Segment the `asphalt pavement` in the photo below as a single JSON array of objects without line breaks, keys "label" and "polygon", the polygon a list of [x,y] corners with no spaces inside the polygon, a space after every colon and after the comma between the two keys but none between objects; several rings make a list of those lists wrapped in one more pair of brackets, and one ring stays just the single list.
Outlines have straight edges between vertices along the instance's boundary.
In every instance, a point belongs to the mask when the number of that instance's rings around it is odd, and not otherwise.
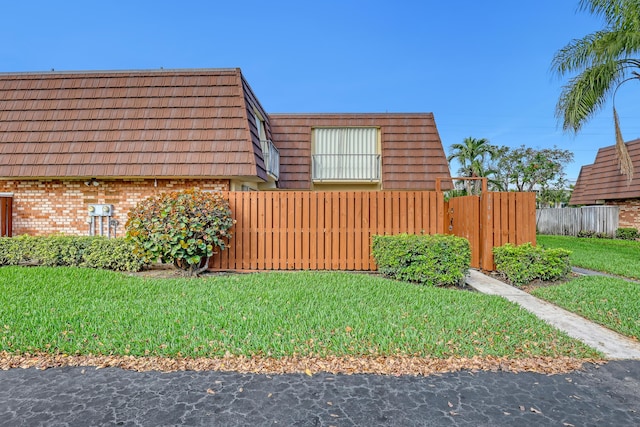
[{"label": "asphalt pavement", "polygon": [[111,368],[104,369],[69,367],[43,370],[15,369],[0,372],[0,426],[358,426],[640,426],[640,361],[614,361],[604,365],[587,365],[585,369],[568,374],[548,375],[531,373],[477,372],[464,371],[424,377],[407,376],[347,375],[318,374],[311,377],[304,374],[270,375],[215,372],[137,372]]}]

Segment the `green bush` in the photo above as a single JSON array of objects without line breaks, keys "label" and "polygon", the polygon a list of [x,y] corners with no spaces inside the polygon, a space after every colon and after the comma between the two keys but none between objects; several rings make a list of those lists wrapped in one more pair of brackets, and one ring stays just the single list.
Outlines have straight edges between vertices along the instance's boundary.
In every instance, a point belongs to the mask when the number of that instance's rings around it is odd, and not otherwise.
[{"label": "green bush", "polygon": [[5,265],[31,264],[36,265],[89,267],[125,271],[139,271],[144,265],[137,256],[133,255],[133,245],[123,238],[110,239],[98,236],[91,237],[85,236],[65,236],[61,235],[47,236],[32,236],[24,235],[12,238],[4,237],[0,239],[0,266]]},{"label": "green bush", "polygon": [[32,260],[42,265],[51,266],[78,266],[82,264],[87,248],[95,238],[87,236],[75,236],[53,235],[55,236],[37,237],[31,237],[33,250],[31,256]]},{"label": "green bush", "polygon": [[159,259],[164,263],[171,263],[192,275],[198,274],[207,268],[209,259],[214,253],[214,248],[225,249],[225,238],[231,238],[230,229],[234,224],[228,202],[219,192],[209,193],[194,189],[177,192],[163,193],[151,197],[141,202],[131,210],[126,224],[127,238],[135,244],[134,252],[146,263]]},{"label": "green bush", "polygon": [[494,259],[497,271],[502,274],[513,284],[517,286],[522,286],[536,279],[547,281],[558,280],[567,277],[571,270],[570,260],[569,257],[571,252],[564,249],[545,249],[533,246],[530,242],[517,246],[508,243],[500,247],[493,247]]},{"label": "green bush", "polygon": [[373,235],[372,253],[380,272],[394,279],[434,286],[459,285],[463,284],[470,265],[471,254],[468,240],[459,237],[446,235],[417,235],[402,234],[390,236]]},{"label": "green bush", "polygon": [[607,239],[611,239],[612,237],[613,236],[605,232],[598,232],[591,230],[582,230],[578,232],[577,237],[584,238],[590,238]]},{"label": "green bush", "polygon": [[614,236],[618,239],[627,240],[635,240],[639,238],[640,234],[636,228],[619,228],[616,231],[616,235]]},{"label": "green bush", "polygon": [[130,241],[124,238],[109,239],[101,238],[96,238],[91,240],[83,257],[82,266],[93,268],[105,269],[117,271],[140,271],[145,265],[142,259],[134,254],[134,244]]},{"label": "green bush", "polygon": [[596,236],[596,232],[592,230],[580,230],[577,235],[577,237],[582,238],[593,238]]}]

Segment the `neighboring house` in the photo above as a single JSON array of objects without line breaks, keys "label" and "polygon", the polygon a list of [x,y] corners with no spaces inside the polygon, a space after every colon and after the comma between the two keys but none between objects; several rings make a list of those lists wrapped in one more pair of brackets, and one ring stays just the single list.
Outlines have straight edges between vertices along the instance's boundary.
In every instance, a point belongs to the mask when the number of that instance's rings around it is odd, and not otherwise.
[{"label": "neighboring house", "polygon": [[632,227],[640,229],[640,138],[626,143],[635,171],[633,179],[629,182],[626,175],[621,174],[615,146],[606,147],[599,149],[594,163],[582,167],[570,201],[570,205],[608,205],[619,206],[620,210],[619,227]]},{"label": "neighboring house", "polygon": [[263,108],[239,69],[189,69],[174,70],[17,73],[0,73],[0,194],[13,196],[13,234],[45,234],[57,232],[76,234],[122,232],[129,210],[149,195],[163,191],[196,187],[206,190],[264,190],[287,189],[327,190],[342,189],[401,189],[434,190],[436,178],[450,178],[449,169],[432,114],[346,114],[270,115]]}]

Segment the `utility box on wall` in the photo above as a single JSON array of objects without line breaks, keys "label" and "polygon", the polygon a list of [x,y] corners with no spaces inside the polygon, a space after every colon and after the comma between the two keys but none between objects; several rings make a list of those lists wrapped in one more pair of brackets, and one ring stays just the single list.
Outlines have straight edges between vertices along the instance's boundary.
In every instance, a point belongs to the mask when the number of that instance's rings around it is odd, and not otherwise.
[{"label": "utility box on wall", "polygon": [[89,216],[98,216],[103,217],[108,216],[112,216],[113,209],[113,205],[107,204],[89,204],[88,211],[89,209]]},{"label": "utility box on wall", "polygon": [[112,218],[113,214],[113,205],[109,204],[89,204],[88,207],[89,218],[88,216],[89,231],[89,235],[93,236],[98,235],[102,236],[105,235],[105,230],[108,237],[111,237],[113,227],[113,232],[114,238],[117,234],[117,227],[118,221]]}]

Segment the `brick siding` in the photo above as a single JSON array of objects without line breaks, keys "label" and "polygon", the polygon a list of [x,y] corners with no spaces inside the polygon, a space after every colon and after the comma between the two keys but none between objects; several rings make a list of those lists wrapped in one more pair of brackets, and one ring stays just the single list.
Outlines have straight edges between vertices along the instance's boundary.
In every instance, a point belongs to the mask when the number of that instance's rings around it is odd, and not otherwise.
[{"label": "brick siding", "polygon": [[[194,188],[205,190],[229,190],[229,180],[166,179],[146,180],[98,180],[99,186],[85,185],[85,180],[16,180],[0,181],[0,193],[13,193],[13,235],[17,236],[22,234],[37,235],[45,235],[59,233],[71,235],[89,235],[88,204],[113,204],[113,219],[118,220],[117,235],[123,235],[128,212],[140,201],[152,195],[163,192]],[[106,225],[103,233],[107,234]]]},{"label": "brick siding", "polygon": [[620,210],[619,217],[619,227],[624,228],[635,228],[640,230],[640,199],[629,199],[625,200],[607,201],[607,205],[619,206]]}]

